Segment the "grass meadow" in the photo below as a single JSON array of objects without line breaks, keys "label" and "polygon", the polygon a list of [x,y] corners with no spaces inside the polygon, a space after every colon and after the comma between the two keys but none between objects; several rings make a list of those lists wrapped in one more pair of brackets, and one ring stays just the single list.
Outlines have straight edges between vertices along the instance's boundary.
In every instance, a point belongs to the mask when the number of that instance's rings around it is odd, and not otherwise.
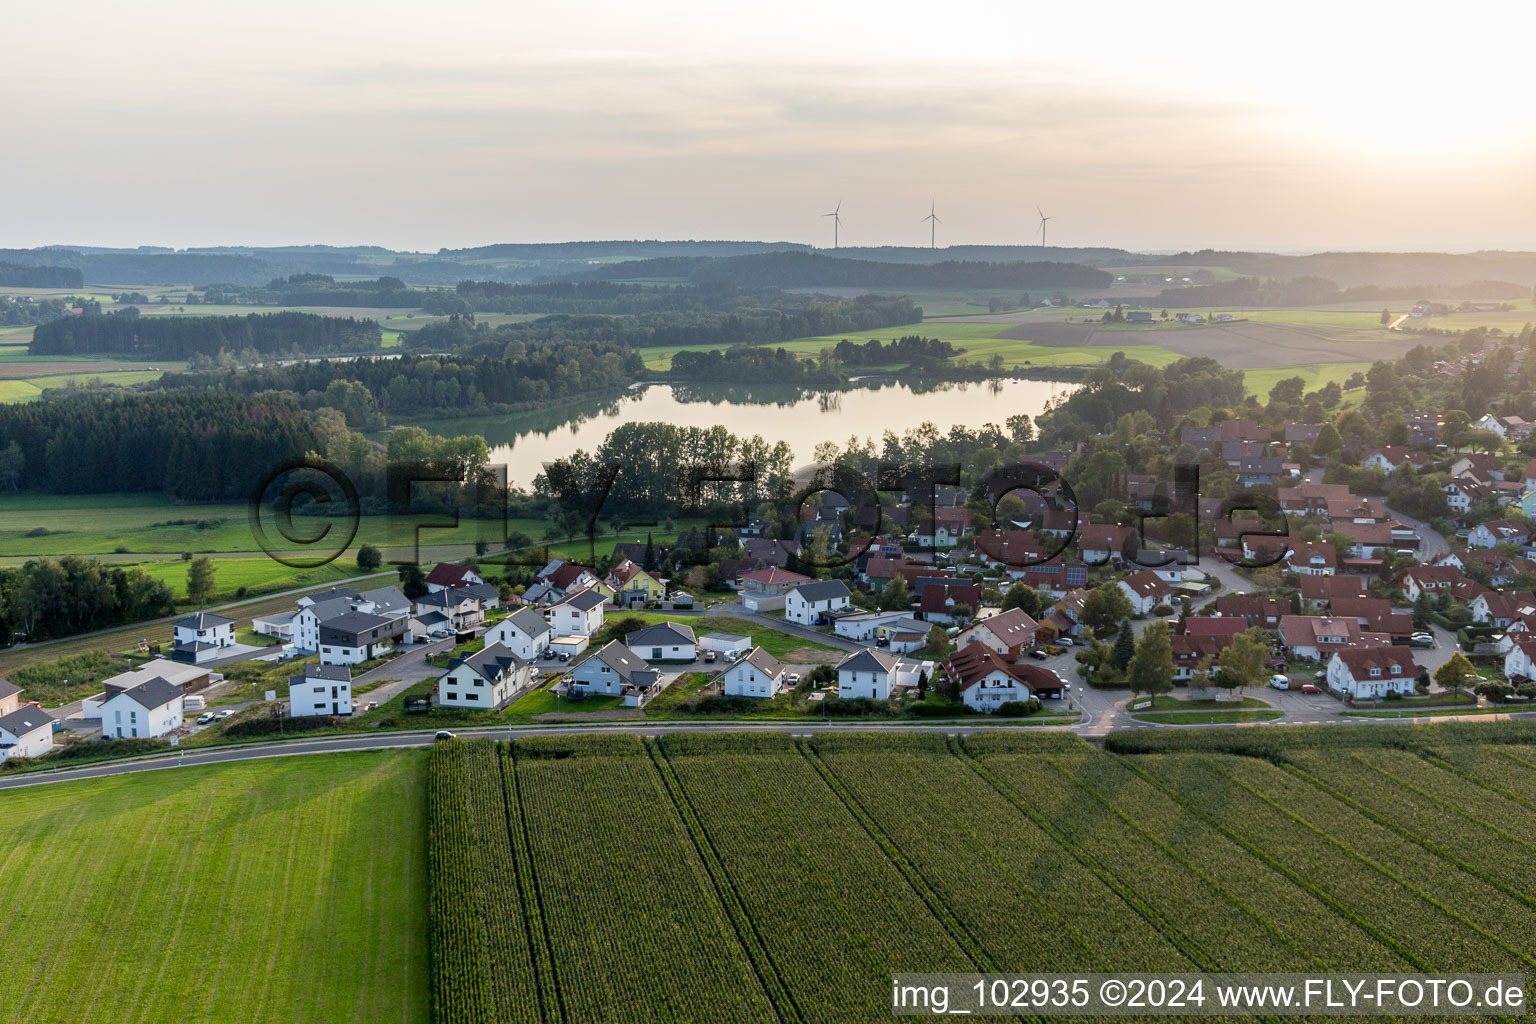
[{"label": "grass meadow", "polygon": [[0,857],[7,879],[7,941],[0,945],[0,970],[8,981],[0,1022],[34,1024],[87,1020],[108,1024],[148,1021],[388,1021],[409,1024],[429,1021],[425,753],[404,751],[284,758],[237,765],[183,768],[0,793],[6,827],[0,830]]}]

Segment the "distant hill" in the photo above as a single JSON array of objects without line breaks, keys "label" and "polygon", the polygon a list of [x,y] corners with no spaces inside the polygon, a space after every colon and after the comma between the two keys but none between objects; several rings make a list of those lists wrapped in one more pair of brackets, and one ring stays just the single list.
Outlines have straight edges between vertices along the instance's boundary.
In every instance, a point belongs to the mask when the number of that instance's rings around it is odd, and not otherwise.
[{"label": "distant hill", "polygon": [[1343,288],[1364,285],[1403,287],[1426,285],[1460,285],[1488,281],[1511,281],[1536,285],[1536,253],[1515,251],[1487,251],[1463,254],[1418,253],[1333,252],[1299,255],[1205,250],[1162,257],[1157,262],[1167,266],[1227,267],[1243,276],[1277,279],[1320,277],[1334,281]]},{"label": "distant hill", "polygon": [[1113,276],[1101,270],[1077,264],[1054,262],[1021,262],[1005,263],[948,261],[934,264],[897,263],[846,258],[807,252],[783,252],[720,258],[674,257],[599,265],[568,276],[572,280],[673,279],[699,283],[726,283],[744,287],[812,288],[822,287],[903,288],[928,287],[993,287],[997,288],[1106,287],[1113,282]]}]

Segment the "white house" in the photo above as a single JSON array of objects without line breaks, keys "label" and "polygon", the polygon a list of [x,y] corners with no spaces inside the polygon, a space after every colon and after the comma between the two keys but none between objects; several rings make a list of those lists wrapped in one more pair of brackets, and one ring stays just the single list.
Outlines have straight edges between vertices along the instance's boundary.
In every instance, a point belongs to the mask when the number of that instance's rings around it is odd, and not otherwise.
[{"label": "white house", "polygon": [[1536,679],[1536,638],[1515,641],[1512,649],[1506,654],[1504,664],[1504,675],[1511,681]]},{"label": "white house", "polygon": [[207,612],[200,612],[173,623],[173,644],[170,655],[176,660],[199,664],[216,658],[228,651],[220,650],[235,646],[234,628],[235,620]]},{"label": "white house", "polygon": [[954,652],[945,662],[946,673],[960,688],[963,703],[977,711],[994,712],[1002,703],[1061,697],[1064,685],[1055,673],[1034,664],[1012,662],[984,644],[976,643]]},{"label": "white house", "polygon": [[438,563],[426,576],[424,582],[429,592],[435,592],[447,589],[464,587],[486,583],[475,565],[463,566],[448,563]]},{"label": "white house", "polygon": [[903,654],[920,649],[927,645],[927,638],[932,624],[909,618],[904,618],[876,627],[876,642],[884,640],[884,648],[894,654]]},{"label": "white house", "polygon": [[1168,602],[1174,594],[1172,587],[1156,573],[1143,569],[1118,581],[1118,585],[1127,596],[1135,613],[1144,615],[1150,613],[1153,608],[1159,604]]},{"label": "white house", "polygon": [[742,588],[741,600],[744,610],[751,612],[762,612],[784,608],[786,593],[800,585],[810,581],[809,577],[773,566],[743,574],[738,578]]},{"label": "white house", "polygon": [[754,647],[722,674],[723,692],[727,695],[760,698],[772,698],[784,684],[786,674],[783,665],[761,648]]},{"label": "white house", "polygon": [[519,657],[529,661],[535,660],[553,633],[549,624],[539,612],[529,607],[523,607],[511,613],[486,631],[484,638],[487,645],[497,643],[506,647]]},{"label": "white house", "polygon": [[36,706],[28,705],[0,717],[0,762],[12,757],[39,757],[53,749],[53,718]]},{"label": "white house", "polygon": [[294,637],[294,620],[297,615],[297,611],[287,611],[255,616],[252,620],[253,631],[259,634],[273,637],[290,642]]},{"label": "white house", "polygon": [[351,611],[338,616],[324,620],[319,625],[319,650],[321,663],[328,665],[347,665],[358,664],[383,655],[393,648],[394,641],[402,637],[407,630],[408,618],[402,615],[391,618],[358,611]]},{"label": "white house", "polygon": [[557,635],[589,637],[600,629],[603,623],[607,601],[602,593],[594,589],[588,589],[577,593],[559,604],[548,607],[544,612],[546,620]]},{"label": "white house", "polygon": [[964,630],[955,637],[954,642],[957,648],[973,643],[982,643],[997,652],[1012,658],[1034,646],[1038,623],[1021,609],[1015,608],[980,620]]},{"label": "white house", "polygon": [[839,617],[834,624],[834,634],[858,641],[869,641],[875,638],[878,627],[912,615],[910,609],[853,614]]},{"label": "white house", "polygon": [[501,644],[489,642],[483,649],[451,663],[446,673],[440,678],[437,689],[439,706],[491,710],[501,707],[520,689],[532,680],[534,672],[532,665]]},{"label": "white house", "polygon": [[305,717],[329,715],[350,715],[354,711],[351,696],[351,671],[347,666],[337,665],[305,664],[303,674],[289,677],[289,716],[294,717]]},{"label": "white house", "polygon": [[1504,543],[1520,546],[1526,543],[1529,536],[1529,530],[1518,521],[1505,519],[1486,522],[1473,527],[1468,533],[1467,540],[1468,547],[1481,548],[1491,548]]},{"label": "white house", "polygon": [[845,698],[866,697],[878,700],[887,700],[897,688],[917,685],[919,675],[932,667],[930,663],[906,661],[897,655],[874,649],[866,649],[849,655],[837,665],[839,696]]},{"label": "white house", "polygon": [[572,685],[594,693],[629,696],[633,694],[641,702],[659,689],[660,673],[648,666],[644,660],[634,655],[624,643],[614,640],[580,662],[571,673]]},{"label": "white house", "polygon": [[634,656],[647,662],[668,661],[695,661],[698,656],[697,640],[691,627],[685,624],[673,622],[665,622],[645,627],[629,633],[625,637],[624,644]]},{"label": "white house", "polygon": [[785,596],[785,620],[807,626],[816,626],[822,615],[848,608],[851,602],[851,592],[841,580],[827,580],[802,584],[791,590]]},{"label": "white house", "polygon": [[1418,666],[1414,663],[1411,650],[1400,645],[1337,651],[1328,662],[1327,681],[1330,688],[1358,699],[1381,697],[1390,692],[1411,695],[1414,691]]},{"label": "white house", "polygon": [[179,686],[157,676],[127,689],[112,691],[101,705],[102,733],[103,738],[155,738],[180,728],[183,722],[183,700],[186,692]]}]

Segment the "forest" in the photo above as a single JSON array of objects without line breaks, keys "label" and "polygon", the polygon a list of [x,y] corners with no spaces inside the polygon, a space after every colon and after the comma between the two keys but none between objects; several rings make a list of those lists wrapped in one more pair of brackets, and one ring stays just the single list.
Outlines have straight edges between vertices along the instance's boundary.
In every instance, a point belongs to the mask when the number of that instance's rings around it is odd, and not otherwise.
[{"label": "forest", "polygon": [[0,262],[0,287],[38,287],[42,288],[79,287],[84,284],[84,275],[78,268],[58,266],[35,265]]},{"label": "forest", "polygon": [[1208,306],[1306,306],[1365,300],[1425,300],[1449,297],[1490,300],[1519,298],[1528,294],[1528,288],[1505,281],[1480,280],[1454,286],[1425,284],[1405,285],[1364,284],[1343,288],[1329,278],[1305,276],[1286,280],[1264,280],[1254,277],[1163,290],[1156,298],[1156,304],[1181,308]]},{"label": "forest", "polygon": [[998,263],[974,261],[947,261],[934,264],[889,263],[802,252],[771,252],[715,259],[696,257],[669,257],[598,266],[569,276],[577,280],[686,279],[696,283],[721,282],[750,287],[992,287],[1001,288],[1062,287],[1100,288],[1109,286],[1115,278],[1105,271],[1079,264],[1043,261]]},{"label": "forest", "polygon": [[143,316],[135,306],[112,313],[64,317],[38,325],[28,351],[35,355],[116,354],[155,359],[185,359],[195,354],[215,355],[223,351],[253,350],[263,353],[288,353],[365,352],[380,349],[381,333],[378,322],[287,311],[241,316]]},{"label": "forest", "polygon": [[47,558],[30,560],[19,566],[0,567],[0,639],[7,645],[19,634],[36,639],[46,639],[164,616],[175,612],[174,595],[168,585],[136,567],[109,566],[99,560],[71,555],[57,560]]},{"label": "forest", "polygon": [[[426,292],[408,287],[399,277],[382,276],[374,280],[337,282],[333,275],[303,272],[273,279],[263,286],[250,286],[226,283],[214,283],[203,286],[200,301],[209,304],[368,307],[420,307]],[[188,301],[198,299],[194,294]]]}]

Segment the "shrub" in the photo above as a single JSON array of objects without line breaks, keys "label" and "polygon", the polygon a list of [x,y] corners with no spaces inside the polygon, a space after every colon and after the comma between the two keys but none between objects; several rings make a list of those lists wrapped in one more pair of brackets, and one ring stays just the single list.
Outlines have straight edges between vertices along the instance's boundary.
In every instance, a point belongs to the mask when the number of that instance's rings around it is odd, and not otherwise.
[{"label": "shrub", "polygon": [[1175,607],[1165,602],[1155,605],[1151,610],[1151,614],[1160,617],[1171,615],[1175,612]]},{"label": "shrub", "polygon": [[280,720],[270,715],[257,714],[235,720],[222,728],[223,735],[234,737],[251,737],[317,731],[339,726],[342,720],[338,717],[328,716],[303,717]]},{"label": "shrub", "polygon": [[1396,690],[1389,690],[1385,695],[1384,699],[1388,701],[1396,701],[1402,699],[1402,694]]},{"label": "shrub", "polygon": [[957,717],[971,713],[971,709],[962,703],[958,702],[918,702],[910,706],[909,710],[912,715],[918,717]]},{"label": "shrub", "polygon": [[1040,701],[1034,697],[1024,701],[1008,701],[1000,704],[994,713],[999,717],[1012,718],[1023,718],[1034,714],[1040,710]]},{"label": "shrub", "polygon": [[48,536],[51,532],[48,528],[39,526],[30,530],[25,533],[26,537],[32,538]]},{"label": "shrub", "polygon": [[685,708],[689,703],[694,706],[688,709],[703,713],[742,714],[750,712],[760,705],[759,699],[738,695],[730,695],[720,694],[684,701]]},{"label": "shrub", "polygon": [[890,709],[887,703],[870,698],[856,697],[858,698],[828,698],[823,703],[826,715],[833,716],[890,715]]}]

